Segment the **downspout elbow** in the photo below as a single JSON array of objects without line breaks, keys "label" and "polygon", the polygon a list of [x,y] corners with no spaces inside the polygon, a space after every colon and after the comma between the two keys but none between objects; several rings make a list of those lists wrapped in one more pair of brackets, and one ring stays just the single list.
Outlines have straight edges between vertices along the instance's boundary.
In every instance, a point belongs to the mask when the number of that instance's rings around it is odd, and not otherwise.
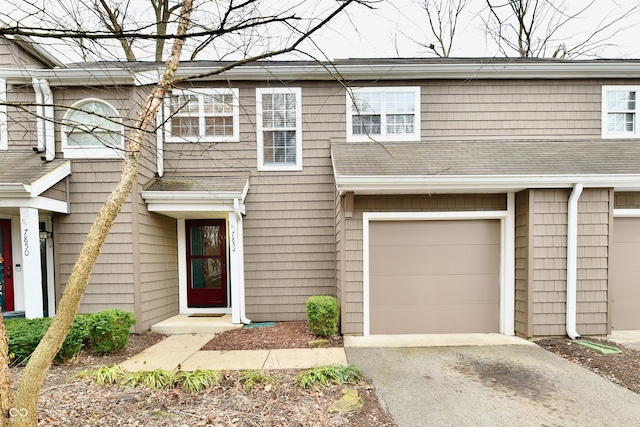
[{"label": "downspout elbow", "polygon": [[574,187],[569,199],[568,206],[567,229],[567,273],[566,296],[566,333],[572,339],[577,339],[581,337],[576,330],[577,294],[577,234],[578,212],[578,202],[583,190],[583,184],[577,183]]}]

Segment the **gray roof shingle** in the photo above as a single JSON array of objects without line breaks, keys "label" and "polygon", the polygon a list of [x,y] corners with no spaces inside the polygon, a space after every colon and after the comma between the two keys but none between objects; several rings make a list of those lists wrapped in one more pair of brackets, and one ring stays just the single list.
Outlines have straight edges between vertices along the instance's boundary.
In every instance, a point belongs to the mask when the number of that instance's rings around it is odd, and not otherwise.
[{"label": "gray roof shingle", "polygon": [[375,142],[355,143],[333,143],[331,147],[335,176],[368,176],[372,177],[413,176],[516,176],[539,175],[640,175],[640,140],[575,140],[551,141],[543,140],[529,141],[495,140],[491,141],[451,141],[379,143]]},{"label": "gray roof shingle", "polygon": [[10,150],[6,151],[0,151],[0,186],[3,184],[31,184],[69,161],[66,159],[55,159],[48,162],[41,159],[42,155],[31,150]]}]

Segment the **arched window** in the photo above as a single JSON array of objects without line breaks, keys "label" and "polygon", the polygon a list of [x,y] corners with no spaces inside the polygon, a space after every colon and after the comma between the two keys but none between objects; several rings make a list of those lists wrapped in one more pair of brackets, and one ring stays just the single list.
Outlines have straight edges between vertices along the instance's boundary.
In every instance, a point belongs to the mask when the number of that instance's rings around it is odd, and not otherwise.
[{"label": "arched window", "polygon": [[113,158],[122,157],[124,146],[123,128],[122,121],[116,109],[106,102],[96,99],[85,99],[73,105],[67,112],[64,119],[62,129],[62,150],[66,158]]}]

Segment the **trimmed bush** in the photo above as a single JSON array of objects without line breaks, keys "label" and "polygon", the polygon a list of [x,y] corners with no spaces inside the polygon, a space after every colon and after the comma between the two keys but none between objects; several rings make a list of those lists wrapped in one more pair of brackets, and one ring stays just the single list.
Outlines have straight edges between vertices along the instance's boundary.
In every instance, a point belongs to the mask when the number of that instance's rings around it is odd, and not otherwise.
[{"label": "trimmed bush", "polygon": [[338,322],[339,312],[336,298],[329,296],[312,296],[306,300],[306,309],[308,324],[311,331],[316,335],[322,337],[328,337],[338,333]]},{"label": "trimmed bush", "polygon": [[130,327],[136,323],[136,319],[132,313],[123,311],[118,309],[112,309],[110,310],[104,310],[94,314],[91,318],[89,329],[89,338],[94,351],[104,354],[113,352],[124,348],[128,343]]},{"label": "trimmed bush", "polygon": [[[5,321],[8,339],[9,353],[12,357],[12,363],[17,364],[24,364],[33,352],[41,340],[51,324],[51,318],[23,319],[10,319]],[[88,323],[91,315],[80,315],[75,318],[70,331],[54,359],[58,363],[68,361],[78,354],[88,336]]]}]

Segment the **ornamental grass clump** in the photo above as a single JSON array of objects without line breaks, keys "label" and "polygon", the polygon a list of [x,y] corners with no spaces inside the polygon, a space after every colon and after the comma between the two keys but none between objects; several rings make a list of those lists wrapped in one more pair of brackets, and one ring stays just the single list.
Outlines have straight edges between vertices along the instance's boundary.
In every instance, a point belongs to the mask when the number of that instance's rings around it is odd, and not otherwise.
[{"label": "ornamental grass clump", "polygon": [[302,388],[317,387],[325,387],[333,383],[334,384],[341,385],[345,383],[352,383],[362,378],[362,373],[360,369],[354,365],[343,365],[331,364],[333,365],[322,366],[306,370],[300,373],[296,378],[298,386]]},{"label": "ornamental grass clump", "polygon": [[339,312],[336,298],[329,296],[312,296],[306,300],[306,311],[309,329],[317,336],[322,337],[329,337],[338,333],[338,324]]}]

